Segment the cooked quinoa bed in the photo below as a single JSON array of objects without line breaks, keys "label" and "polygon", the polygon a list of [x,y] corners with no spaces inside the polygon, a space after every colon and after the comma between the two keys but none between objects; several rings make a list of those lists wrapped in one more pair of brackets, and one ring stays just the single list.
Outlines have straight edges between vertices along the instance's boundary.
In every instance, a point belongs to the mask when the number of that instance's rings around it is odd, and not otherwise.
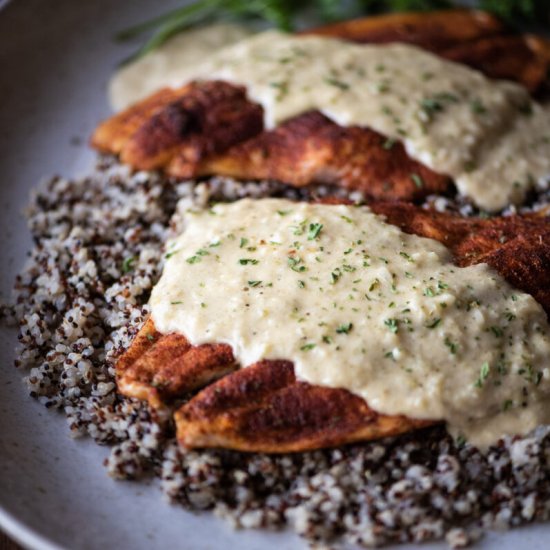
[{"label": "cooked quinoa bed", "polygon": [[[5,319],[19,324],[18,365],[25,374],[30,394],[47,407],[59,409],[66,415],[73,436],[87,435],[112,448],[105,465],[114,478],[135,479],[155,473],[169,499],[193,510],[211,509],[239,528],[278,528],[288,525],[310,541],[331,544],[350,542],[365,546],[445,538],[452,547],[463,546],[480,537],[484,528],[503,528],[550,518],[550,427],[541,427],[528,437],[504,439],[485,456],[467,444],[456,444],[440,426],[398,438],[321,451],[275,456],[224,451],[182,451],[177,447],[172,431],[157,424],[144,403],[116,395],[114,363],[131,342],[146,317],[149,294],[162,271],[164,241],[177,230],[185,206],[206,206],[210,201],[231,200],[245,196],[283,196],[298,199],[335,192],[323,187],[298,191],[273,182],[241,183],[217,177],[203,183],[169,181],[153,173],[131,173],[108,158],[101,158],[93,175],[81,180],[49,179],[33,196],[27,215],[34,242],[27,264],[15,283],[14,305],[2,308]],[[467,203],[445,198],[432,198],[429,202],[439,209],[458,210],[466,215],[477,214]],[[548,198],[543,195],[533,197],[531,209],[544,207]]]}]

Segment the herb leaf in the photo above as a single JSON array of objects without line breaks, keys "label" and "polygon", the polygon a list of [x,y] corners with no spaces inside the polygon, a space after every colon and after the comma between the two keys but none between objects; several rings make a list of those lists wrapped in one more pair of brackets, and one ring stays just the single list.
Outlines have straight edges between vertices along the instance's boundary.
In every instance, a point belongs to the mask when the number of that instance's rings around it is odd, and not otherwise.
[{"label": "herb leaf", "polygon": [[317,346],[313,343],[308,343],[300,347],[300,350],[303,351],[309,351]]},{"label": "herb leaf", "polygon": [[489,363],[488,362],[484,362],[481,367],[480,370],[479,376],[474,385],[477,388],[481,388],[485,382],[489,375],[490,369]]},{"label": "herb leaf", "polygon": [[287,260],[288,265],[293,271],[301,273],[305,271],[306,271],[307,268],[303,265],[301,265],[303,261],[299,258],[293,257],[294,256],[289,256]]},{"label": "herb leaf", "polygon": [[384,323],[388,328],[394,334],[398,332],[398,326],[399,322],[397,319],[393,318],[389,318],[384,321]]},{"label": "herb leaf", "polygon": [[343,324],[337,327],[336,329],[336,333],[341,334],[349,334],[353,327],[353,325],[350,321],[350,323]]},{"label": "herb leaf", "polygon": [[436,318],[434,319],[425,325],[427,327],[425,328],[433,329],[437,327],[440,323],[441,322],[441,318]]},{"label": "herb leaf", "polygon": [[323,224],[317,223],[311,223],[309,224],[308,235],[308,240],[312,240],[316,239],[319,235],[323,227]]}]

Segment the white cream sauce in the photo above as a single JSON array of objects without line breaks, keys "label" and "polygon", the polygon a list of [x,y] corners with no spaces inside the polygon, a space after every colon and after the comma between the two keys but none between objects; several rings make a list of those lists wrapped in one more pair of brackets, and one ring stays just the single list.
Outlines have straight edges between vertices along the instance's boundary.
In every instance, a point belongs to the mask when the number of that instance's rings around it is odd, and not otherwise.
[{"label": "white cream sauce", "polygon": [[544,310],[531,296],[512,287],[501,276],[485,264],[462,268],[454,266],[450,252],[437,241],[406,234],[363,207],[295,203],[283,199],[243,200],[229,204],[219,204],[207,211],[189,211],[185,231],[170,243],[163,274],[150,299],[154,324],[163,333],[180,332],[193,343],[228,342],[242,367],[264,358],[293,360],[298,378],[316,384],[344,388],[364,398],[374,410],[417,418],[445,420],[451,430],[484,447],[506,434],[525,433],[540,424],[550,422],[550,330]]},{"label": "white cream sauce", "polygon": [[243,26],[226,23],[219,23],[206,26],[200,26],[178,34],[173,37],[157,49],[125,66],[118,70],[110,81],[108,93],[112,108],[117,111],[128,107],[135,102],[145,98],[154,92],[164,87],[176,87],[190,79],[190,73],[198,67],[211,55],[222,48],[231,45],[251,35],[251,30]]},{"label": "white cream sauce", "polygon": [[448,61],[410,45],[359,45],[324,37],[290,35],[268,30],[223,49],[206,59],[201,55],[186,55],[191,39],[181,38],[183,45],[170,44],[140,63],[149,63],[147,71],[130,68],[116,76],[111,89],[115,106],[126,105],[143,96],[140,85],[150,90],[165,85],[174,86],[192,79],[218,78],[246,85],[250,97],[264,106],[266,126],[271,127],[306,110],[318,109],[342,126],[358,125],[372,128],[391,138],[402,141],[410,155],[438,172],[452,175],[461,193],[471,198],[481,208],[496,212],[511,203],[520,203],[533,186],[545,186],[550,176],[550,111],[534,104],[524,87],[508,82],[490,80],[480,73],[465,66]]}]

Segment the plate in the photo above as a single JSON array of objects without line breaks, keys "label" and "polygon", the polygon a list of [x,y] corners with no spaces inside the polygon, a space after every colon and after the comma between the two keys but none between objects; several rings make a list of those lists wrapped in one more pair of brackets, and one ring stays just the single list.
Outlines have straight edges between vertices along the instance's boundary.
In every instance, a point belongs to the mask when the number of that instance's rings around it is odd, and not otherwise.
[{"label": "plate", "polygon": [[[177,0],[164,0],[161,9],[155,0],[126,2],[111,0],[76,1],[20,0],[7,3],[0,2],[0,76],[0,233],[3,237],[0,242],[0,299],[8,299],[15,274],[23,264],[26,250],[30,248],[30,237],[21,213],[31,188],[47,175],[79,176],[91,169],[95,155],[87,148],[87,138],[99,120],[109,114],[106,96],[107,80],[118,63],[136,46],[113,43],[113,32],[178,4]],[[22,375],[13,366],[16,331],[1,327],[0,335],[0,527],[26,547],[41,550],[114,548],[140,550],[155,548],[172,548],[180,550],[212,550],[233,547],[243,550],[305,550],[307,544],[292,534],[251,531],[234,531],[223,521],[208,514],[196,515],[163,502],[157,482],[119,482],[109,478],[102,464],[109,451],[86,439],[72,440],[62,415],[45,409],[29,397],[21,381]],[[485,549],[513,550],[521,545],[540,550],[550,546],[550,525],[530,527],[502,534],[490,534],[479,547]],[[443,549],[445,544],[422,545],[422,549]]]}]

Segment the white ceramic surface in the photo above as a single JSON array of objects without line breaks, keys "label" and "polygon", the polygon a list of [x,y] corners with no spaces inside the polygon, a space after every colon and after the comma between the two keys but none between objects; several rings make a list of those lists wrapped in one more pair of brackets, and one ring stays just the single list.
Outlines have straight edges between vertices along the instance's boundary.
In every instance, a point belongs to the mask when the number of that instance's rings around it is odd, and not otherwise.
[{"label": "white ceramic surface", "polygon": [[[15,272],[22,264],[30,241],[21,212],[29,191],[43,176],[58,173],[69,176],[81,174],[91,167],[93,156],[86,146],[87,137],[98,120],[109,113],[104,91],[109,74],[133,46],[119,46],[112,41],[113,32],[177,4],[177,0],[125,2],[113,0],[14,0],[0,12],[0,236],[0,297],[8,296]],[[44,408],[29,398],[21,382],[21,374],[12,367],[15,331],[0,328],[0,526],[28,548],[50,550],[63,548],[77,550],[111,548],[135,550],[166,548],[177,550],[212,550],[233,547],[243,550],[303,549],[307,546],[294,535],[257,532],[234,532],[223,522],[207,514],[197,516],[163,502],[157,483],[115,482],[108,477],[102,463],[109,451],[88,440],[71,440],[62,416]],[[550,526],[538,526],[500,535],[490,535],[480,547],[487,549],[512,550],[522,546],[542,550],[550,547]],[[423,548],[444,548],[443,544]]]}]

